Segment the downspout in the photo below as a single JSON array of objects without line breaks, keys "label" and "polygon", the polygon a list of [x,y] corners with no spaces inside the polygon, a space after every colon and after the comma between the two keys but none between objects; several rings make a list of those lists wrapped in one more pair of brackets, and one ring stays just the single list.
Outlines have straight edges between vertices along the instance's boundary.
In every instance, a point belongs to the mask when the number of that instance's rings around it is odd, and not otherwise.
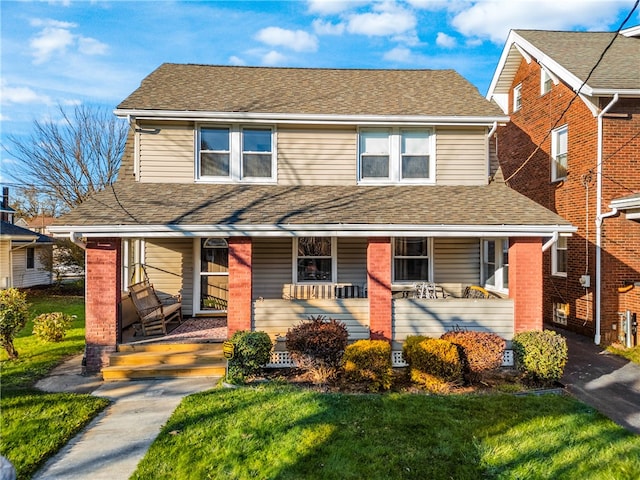
[{"label": "downspout", "polygon": [[86,250],[86,244],[80,240],[79,241],[79,237],[77,233],[72,231],[71,233],[70,231],[69,237],[70,241],[79,247],[83,250]]},{"label": "downspout", "polygon": [[615,207],[612,211],[602,214],[602,198],[603,144],[603,117],[607,112],[619,99],[619,95],[617,92],[611,101],[597,116],[597,190],[596,221],[596,246],[595,251],[596,255],[595,264],[595,327],[594,344],[599,345],[601,341],[601,260],[602,224],[604,219],[617,214],[617,210]]},{"label": "downspout", "polygon": [[560,234],[556,231],[557,232],[553,232],[551,239],[546,242],[542,247],[542,252],[544,252],[548,250],[553,244],[557,242],[559,235]]}]

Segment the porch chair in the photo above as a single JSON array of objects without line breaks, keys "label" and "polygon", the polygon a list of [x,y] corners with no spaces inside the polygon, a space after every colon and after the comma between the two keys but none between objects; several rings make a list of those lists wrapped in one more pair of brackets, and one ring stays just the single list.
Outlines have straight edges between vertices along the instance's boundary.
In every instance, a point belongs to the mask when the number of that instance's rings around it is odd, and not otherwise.
[{"label": "porch chair", "polygon": [[182,324],[182,319],[181,302],[179,297],[172,297],[163,302],[159,298],[153,287],[147,280],[130,286],[129,289],[130,296],[140,319],[142,333],[144,336],[157,335],[167,335],[167,324],[177,320],[178,324]]}]

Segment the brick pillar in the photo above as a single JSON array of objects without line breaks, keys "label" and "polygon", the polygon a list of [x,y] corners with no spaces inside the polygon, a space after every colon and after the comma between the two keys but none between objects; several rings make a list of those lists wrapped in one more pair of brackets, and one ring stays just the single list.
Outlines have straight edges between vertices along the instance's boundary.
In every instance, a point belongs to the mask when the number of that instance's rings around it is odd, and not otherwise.
[{"label": "brick pillar", "polygon": [[392,341],[392,303],[391,280],[391,238],[384,238],[369,238],[367,250],[367,263],[369,310],[371,338]]},{"label": "brick pillar", "polygon": [[98,373],[103,366],[109,366],[109,355],[116,350],[120,322],[121,286],[121,240],[116,238],[89,239],[86,250],[85,323],[85,339],[86,343],[85,358],[85,373]]},{"label": "brick pillar", "polygon": [[234,237],[228,239],[229,249],[229,296],[227,316],[228,336],[230,337],[235,332],[241,330],[251,330],[252,320],[252,239],[247,237]]},{"label": "brick pillar", "polygon": [[543,326],[543,274],[542,261],[543,255],[541,238],[524,238],[520,237],[510,239],[509,254],[509,297],[514,300],[514,321],[515,333],[530,330],[542,330]]}]

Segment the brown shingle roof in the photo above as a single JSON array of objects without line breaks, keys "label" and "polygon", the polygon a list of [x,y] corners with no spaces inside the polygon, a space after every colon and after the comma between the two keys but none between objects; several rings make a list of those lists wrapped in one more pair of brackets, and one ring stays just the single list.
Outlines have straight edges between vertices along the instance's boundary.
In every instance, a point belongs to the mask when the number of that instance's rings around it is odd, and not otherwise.
[{"label": "brown shingle roof", "polygon": [[487,186],[302,186],[295,187],[248,185],[159,184],[133,183],[119,183],[93,196],[57,221],[58,225],[80,226],[101,225],[297,225],[305,224],[326,225],[352,224],[444,225],[571,225],[567,221],[503,184],[495,182]]},{"label": "brown shingle roof", "polygon": [[211,112],[241,112],[287,114],[365,115],[483,116],[503,116],[501,111],[482,97],[474,86],[453,70],[381,70],[276,68],[220,66],[166,63],[162,65],[143,80],[139,87],[117,107],[124,110],[157,110]]},{"label": "brown shingle roof", "polygon": [[[526,30],[515,30],[515,32],[580,79],[584,81],[613,37],[614,32],[577,32]],[[614,89],[640,89],[640,39],[618,34],[610,49],[606,53],[590,78],[587,83],[591,88]]]}]

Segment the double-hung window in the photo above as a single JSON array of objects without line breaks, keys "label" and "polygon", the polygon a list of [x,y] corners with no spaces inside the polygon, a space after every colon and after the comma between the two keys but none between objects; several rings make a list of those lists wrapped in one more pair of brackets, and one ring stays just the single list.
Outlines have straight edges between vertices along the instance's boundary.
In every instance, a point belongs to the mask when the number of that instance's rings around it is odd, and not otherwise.
[{"label": "double-hung window", "polygon": [[29,269],[34,269],[35,267],[35,248],[31,247],[27,247],[29,248],[26,248],[26,268]]},{"label": "double-hung window", "polygon": [[513,112],[520,110],[522,103],[522,85],[520,84],[513,88]]},{"label": "double-hung window", "polygon": [[296,279],[296,283],[324,283],[335,282],[336,244],[335,239],[328,237],[299,237],[294,243],[294,274]]},{"label": "double-hung window", "polygon": [[393,282],[400,282],[431,281],[431,276],[429,259],[430,257],[430,243],[428,238],[422,237],[399,237],[394,239],[393,256]]},{"label": "double-hung window", "polygon": [[552,271],[552,275],[556,276],[567,277],[567,256],[568,250],[567,237],[560,236],[557,240],[552,247],[551,263]]},{"label": "double-hung window", "polygon": [[198,128],[197,143],[197,179],[204,181],[227,181],[268,182],[275,181],[276,177],[275,133],[271,127],[259,127],[235,125],[227,126],[215,126],[203,125]]},{"label": "double-hung window", "polygon": [[431,129],[423,128],[368,128],[360,130],[359,153],[359,178],[362,183],[433,183],[435,174],[433,153],[434,136]]},{"label": "double-hung window", "polygon": [[507,238],[499,239],[487,239],[482,241],[482,254],[483,260],[482,271],[483,283],[486,288],[504,292],[508,291],[508,252],[509,242]]},{"label": "double-hung window", "polygon": [[557,181],[566,179],[567,175],[568,161],[568,128],[566,125],[552,131],[551,145],[552,155],[552,162],[551,171],[552,181]]}]

